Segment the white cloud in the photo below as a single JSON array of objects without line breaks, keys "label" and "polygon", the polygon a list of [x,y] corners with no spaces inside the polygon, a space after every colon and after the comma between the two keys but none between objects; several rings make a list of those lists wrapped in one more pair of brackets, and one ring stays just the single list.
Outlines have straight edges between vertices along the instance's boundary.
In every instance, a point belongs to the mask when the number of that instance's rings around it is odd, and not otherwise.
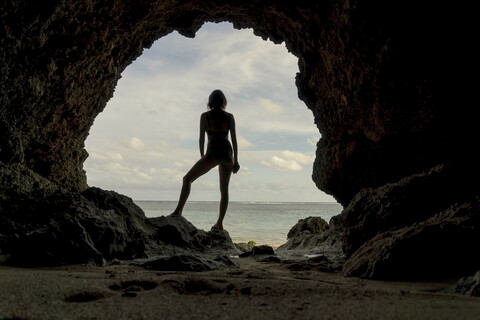
[{"label": "white cloud", "polygon": [[239,135],[238,137],[237,135],[237,144],[239,149],[248,149],[253,147],[254,145],[251,141],[247,140],[244,136]]},{"label": "white cloud", "polygon": [[264,108],[264,110],[271,114],[279,114],[284,113],[284,111],[283,107],[275,103],[269,99],[262,98],[258,98],[257,100],[260,105]]},{"label": "white cloud", "polygon": [[297,161],[293,160],[288,160],[281,158],[277,156],[274,156],[269,159],[269,161],[265,161],[265,160],[261,162],[265,166],[284,171],[298,171],[302,170],[302,167]]},{"label": "white cloud", "polygon": [[283,158],[296,161],[303,164],[309,164],[313,163],[314,159],[314,157],[309,156],[303,153],[298,152],[294,151],[285,150],[280,153]]}]

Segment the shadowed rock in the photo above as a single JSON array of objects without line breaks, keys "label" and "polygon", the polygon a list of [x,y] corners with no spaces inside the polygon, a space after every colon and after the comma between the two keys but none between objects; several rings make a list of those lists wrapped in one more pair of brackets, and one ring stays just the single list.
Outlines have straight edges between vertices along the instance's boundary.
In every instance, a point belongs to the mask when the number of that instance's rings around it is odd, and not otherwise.
[{"label": "shadowed rock", "polygon": [[6,264],[18,266],[50,266],[68,264],[89,264],[102,265],[107,261],[116,259],[125,260],[144,258],[161,255],[173,255],[179,253],[218,255],[230,252],[239,253],[226,231],[206,232],[196,228],[184,218],[162,217],[148,220],[141,209],[129,198],[110,191],[106,191],[96,188],[89,188],[82,193],[66,192],[55,192],[49,195],[31,193],[23,197],[21,202],[9,200],[8,196],[0,201],[0,252],[6,259]]},{"label": "shadowed rock", "polygon": [[291,228],[287,235],[287,239],[300,236],[307,234],[321,234],[328,230],[329,226],[327,222],[322,218],[320,217],[309,217],[304,219],[300,219],[296,225]]},{"label": "shadowed rock", "polygon": [[478,197],[474,201],[455,205],[424,221],[395,231],[381,233],[365,243],[357,250],[352,255],[345,263],[343,269],[343,275],[377,279],[432,279],[451,276],[466,275],[473,273],[480,268],[480,257],[476,252],[476,248],[480,241],[480,203]]},{"label": "shadowed rock", "polygon": [[477,271],[474,275],[460,279],[455,286],[456,287],[446,290],[446,293],[456,293],[465,295],[472,296],[480,297],[480,271]]},{"label": "shadowed rock", "polygon": [[[469,219],[445,218],[446,231],[442,229],[442,211],[469,202],[480,194],[477,145],[479,137],[476,112],[478,82],[470,76],[479,70],[479,49],[475,42],[480,25],[476,0],[452,6],[450,2],[425,3],[416,1],[350,1],[340,0],[318,1],[180,1],[84,0],[35,1],[13,0],[4,2],[0,15],[2,28],[0,59],[0,252],[20,264],[45,264],[96,262],[117,257],[125,259],[187,247],[192,240],[176,227],[161,225],[159,231],[135,209],[119,212],[124,202],[105,203],[101,197],[111,197],[107,193],[89,194],[83,163],[88,155],[83,146],[95,118],[106,106],[123,71],[159,38],[177,30],[181,35],[192,37],[205,21],[231,21],[236,28],[253,28],[255,34],[275,43],[283,43],[298,59],[299,71],[296,77],[299,97],[312,112],[321,137],[318,142],[312,177],[318,188],[332,195],[347,209],[327,239],[343,238],[345,252],[352,258],[368,244],[370,253],[361,265],[371,271],[373,260],[386,261],[388,253],[381,250],[392,250],[392,257],[406,255],[396,244],[414,241],[405,247],[414,250],[418,240],[447,245],[441,237],[459,235],[457,245],[469,241],[460,235],[479,226],[473,216],[479,209],[472,205]],[[193,234],[195,250],[204,250],[215,237],[203,238]],[[367,271],[358,274],[396,274],[395,265],[381,262],[381,272]],[[424,173],[440,163],[452,168],[454,174],[444,174],[437,169]],[[441,260],[444,252],[433,250],[432,262]],[[475,263],[463,255],[464,263]]]}]

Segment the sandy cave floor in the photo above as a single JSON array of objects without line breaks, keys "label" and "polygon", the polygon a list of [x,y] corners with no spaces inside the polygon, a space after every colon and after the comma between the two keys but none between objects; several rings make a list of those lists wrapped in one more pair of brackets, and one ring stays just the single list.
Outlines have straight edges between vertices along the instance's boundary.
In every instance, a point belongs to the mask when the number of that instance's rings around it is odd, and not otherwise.
[{"label": "sandy cave floor", "polygon": [[0,266],[0,319],[480,319],[480,298],[446,294],[439,291],[455,284],[456,280],[433,282],[390,282],[345,278],[338,274],[307,270],[282,263],[260,263],[248,258],[235,260],[241,268],[222,271],[196,272],[177,272],[153,271],[124,263],[103,267],[76,266],[27,269]]}]

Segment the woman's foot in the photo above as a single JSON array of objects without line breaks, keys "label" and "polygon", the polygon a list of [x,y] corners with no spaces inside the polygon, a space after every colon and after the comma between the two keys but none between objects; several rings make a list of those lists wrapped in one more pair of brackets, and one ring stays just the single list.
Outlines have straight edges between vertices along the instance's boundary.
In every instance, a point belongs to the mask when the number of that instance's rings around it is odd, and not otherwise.
[{"label": "woman's foot", "polygon": [[219,223],[215,224],[215,225],[211,227],[211,231],[219,231],[223,230],[223,226],[218,224]]},{"label": "woman's foot", "polygon": [[182,217],[181,213],[174,212],[170,214],[169,217]]}]

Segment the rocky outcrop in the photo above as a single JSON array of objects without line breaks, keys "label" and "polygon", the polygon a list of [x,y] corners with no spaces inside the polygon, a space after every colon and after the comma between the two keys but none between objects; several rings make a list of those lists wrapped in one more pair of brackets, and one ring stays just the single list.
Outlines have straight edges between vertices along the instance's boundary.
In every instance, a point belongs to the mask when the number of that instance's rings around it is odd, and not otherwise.
[{"label": "rocky outcrop", "polygon": [[345,232],[343,242],[344,250],[348,255],[352,254],[365,242],[380,233],[400,229],[425,220],[449,208],[453,203],[458,202],[471,201],[479,191],[475,184],[474,177],[467,172],[440,165],[420,173],[402,179],[394,183],[390,183],[378,188],[369,188],[361,190],[343,211],[339,217],[339,222],[343,227]]},{"label": "rocky outcrop", "polygon": [[391,232],[384,232],[377,235],[361,246],[344,264],[343,273],[347,276],[355,276],[364,278],[406,280],[419,279],[436,279],[448,276],[461,275],[469,275],[475,272],[480,267],[480,257],[476,253],[476,247],[480,241],[479,215],[471,212],[479,210],[479,201],[477,198],[475,203],[468,203],[453,206],[429,219],[423,222]]},{"label": "rocky outcrop", "polygon": [[[34,2],[21,0],[3,2],[0,13],[0,173],[2,208],[3,244],[11,244],[15,236],[14,227],[25,232],[32,243],[48,234],[70,233],[84,239],[61,247],[52,240],[52,261],[98,260],[119,255],[132,256],[144,242],[146,251],[150,245],[150,225],[135,214],[124,227],[108,210],[100,208],[102,201],[93,202],[81,193],[88,189],[83,163],[87,156],[84,145],[89,129],[112,95],[122,71],[156,40],[174,30],[191,38],[205,21],[231,21],[236,28],[253,28],[255,34],[276,43],[282,42],[299,60],[299,72],[296,78],[299,96],[311,110],[321,135],[317,148],[312,177],[318,187],[333,196],[347,209],[344,214],[345,250],[353,258],[356,252],[378,235],[391,231],[397,240],[403,229],[439,216],[453,206],[472,202],[479,190],[468,187],[468,181],[478,181],[480,177],[476,147],[479,137],[475,107],[478,82],[470,76],[477,73],[479,50],[475,44],[480,22],[475,16],[479,9],[477,1],[465,1],[453,5],[448,2],[327,0],[323,1],[193,1],[189,0],[151,1],[122,0],[111,2],[96,0]],[[460,174],[454,185],[467,192],[470,197],[449,187],[452,175],[425,171],[441,164]],[[453,233],[468,227],[463,223],[475,223],[473,218],[450,224]],[[100,215],[102,233],[86,227]],[[413,175],[418,175],[405,189],[394,183]],[[19,211],[32,218],[31,224],[12,214]],[[91,253],[82,258],[76,258],[75,250]],[[435,199],[435,193],[422,192],[432,189],[443,195]],[[111,233],[119,237],[117,241],[103,235]],[[436,186],[443,186],[452,193],[444,192]],[[400,193],[415,189],[419,192]]]},{"label": "rocky outcrop", "polygon": [[459,280],[455,286],[455,287],[446,290],[446,293],[453,293],[464,294],[464,295],[480,297],[480,271],[477,271],[473,276],[465,277]]},{"label": "rocky outcrop", "polygon": [[196,256],[211,267],[222,265],[222,260],[209,264],[209,257],[239,252],[226,231],[206,232],[196,228],[184,218],[161,217],[149,220],[140,208],[129,198],[110,191],[104,191],[97,188],[89,188],[81,193],[59,191],[48,195],[33,193],[26,195],[19,202],[18,195],[10,200],[9,194],[0,200],[0,253],[4,258],[6,264],[25,267],[73,264],[89,264],[102,265],[113,260],[155,259],[162,255],[173,256],[179,254],[186,256]]},{"label": "rocky outcrop", "polygon": [[[480,242],[480,212],[479,197],[472,186],[463,183],[469,180],[458,171],[452,171],[451,168],[436,167],[429,171],[403,179],[396,183],[387,185],[376,190],[366,190],[360,193],[342,213],[339,218],[343,226],[343,248],[349,257],[344,266],[344,275],[381,279],[413,279],[460,275],[467,275],[480,267],[480,257],[473,252]],[[460,201],[449,206],[453,198]],[[432,184],[426,182],[437,182]]]},{"label": "rocky outcrop", "polygon": [[309,217],[304,219],[300,219],[296,225],[291,228],[287,235],[287,239],[294,238],[292,237],[297,237],[308,234],[321,234],[329,229],[329,225],[325,220],[320,217]]}]

